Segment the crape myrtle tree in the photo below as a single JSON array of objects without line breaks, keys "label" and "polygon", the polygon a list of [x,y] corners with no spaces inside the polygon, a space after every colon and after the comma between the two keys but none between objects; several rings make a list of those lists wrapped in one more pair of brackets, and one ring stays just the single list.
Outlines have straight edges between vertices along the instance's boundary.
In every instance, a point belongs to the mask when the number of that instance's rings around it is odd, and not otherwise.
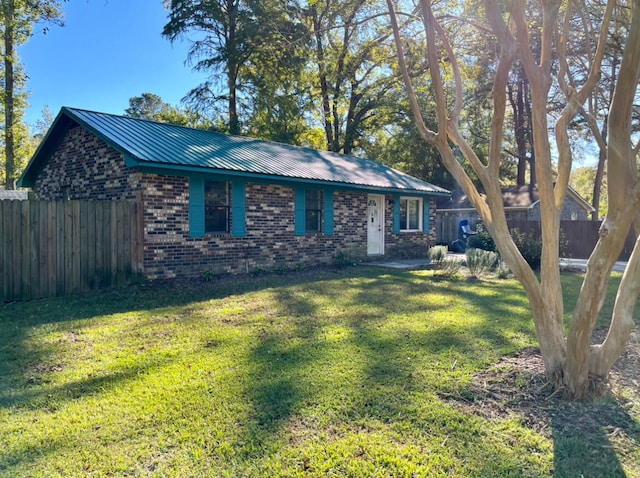
[{"label": "crape myrtle tree", "polygon": [[[484,26],[493,32],[498,57],[493,69],[493,107],[488,154],[485,160],[477,155],[459,124],[464,108],[465,89],[474,86],[464,82],[460,72],[461,58],[457,55],[455,39],[447,36],[432,0],[419,0],[417,12],[427,47],[426,59],[433,95],[429,102],[420,102],[405,64],[403,31],[398,20],[401,16],[393,0],[387,0],[401,71],[416,123],[423,140],[437,147],[443,163],[472,202],[494,240],[504,260],[523,285],[529,300],[536,332],[548,378],[571,399],[587,398],[599,381],[606,380],[613,364],[623,351],[634,324],[633,311],[640,289],[640,247],[637,242],[619,286],[606,338],[600,343],[591,345],[593,331],[604,301],[612,269],[634,220],[640,224],[640,185],[638,181],[637,150],[633,144],[632,113],[640,76],[640,0],[629,0],[628,4],[611,0],[605,5],[597,35],[586,63],[570,66],[567,56],[568,38],[578,38],[573,30],[579,23],[571,21],[585,9],[581,1],[542,0],[535,9],[542,12],[540,23],[530,21],[529,4],[524,0],[514,0],[505,3],[487,0],[476,9],[483,14]],[[564,308],[559,267],[559,225],[573,160],[569,129],[590,94],[600,81],[602,60],[612,17],[625,8],[632,11],[608,116],[607,171],[610,187],[608,191],[608,211],[600,230],[600,238],[589,260],[582,288],[567,329],[564,324]],[[543,250],[539,278],[530,267],[510,237],[501,196],[499,170],[502,161],[509,77],[516,63],[520,63],[528,81],[531,104],[532,131],[537,183],[540,195]],[[565,96],[564,106],[553,126],[554,134],[550,134],[548,109],[551,88],[554,83]],[[481,183],[487,197],[482,197],[460,162],[470,164]],[[429,108],[434,108],[436,127],[429,128],[423,120]],[[532,49],[531,37],[539,34],[539,45]],[[585,69],[579,76],[574,69],[579,66]],[[583,41],[589,42],[593,39],[583,35]],[[458,8],[438,3],[438,7]]]}]

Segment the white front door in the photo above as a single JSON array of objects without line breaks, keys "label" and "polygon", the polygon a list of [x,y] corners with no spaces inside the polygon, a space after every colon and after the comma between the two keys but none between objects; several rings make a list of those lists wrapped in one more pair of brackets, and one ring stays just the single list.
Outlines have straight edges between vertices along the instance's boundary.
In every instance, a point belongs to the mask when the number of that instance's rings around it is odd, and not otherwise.
[{"label": "white front door", "polygon": [[367,228],[368,246],[367,251],[368,255],[380,255],[384,254],[384,196],[380,195],[368,195],[367,220]]}]

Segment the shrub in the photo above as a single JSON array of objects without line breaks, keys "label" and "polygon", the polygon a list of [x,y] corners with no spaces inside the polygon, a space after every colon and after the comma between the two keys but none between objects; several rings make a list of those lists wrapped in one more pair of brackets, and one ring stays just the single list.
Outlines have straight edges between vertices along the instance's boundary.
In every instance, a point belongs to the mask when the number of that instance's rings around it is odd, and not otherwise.
[{"label": "shrub", "polygon": [[470,248],[466,252],[466,256],[467,266],[472,277],[478,277],[491,271],[495,268],[498,262],[499,258],[497,253],[480,249]]},{"label": "shrub", "polygon": [[354,266],[357,265],[357,261],[350,257],[347,253],[343,251],[339,251],[334,255],[333,259],[333,263],[335,267],[342,268],[350,266]]},{"label": "shrub", "polygon": [[471,236],[467,238],[467,248],[481,249],[487,251],[496,251],[496,247],[493,239],[489,233],[485,231],[480,231],[476,234]]},{"label": "shrub", "polygon": [[208,282],[212,281],[215,277],[216,276],[212,272],[208,270],[204,270],[201,274],[201,277],[204,282]]},{"label": "shrub", "polygon": [[440,264],[439,274],[446,277],[452,277],[456,275],[462,267],[462,263],[460,260],[453,258],[447,258]]},{"label": "shrub", "polygon": [[511,271],[507,265],[501,260],[500,260],[497,267],[496,268],[496,272],[499,279],[507,279],[511,275]]},{"label": "shrub", "polygon": [[440,268],[447,257],[448,248],[444,245],[437,245],[429,249],[428,254],[430,261],[436,265],[436,267]]},{"label": "shrub", "polygon": [[511,231],[511,235],[516,245],[524,258],[533,270],[539,269],[541,263],[542,245],[542,241],[532,234],[530,233],[522,233],[516,228]]}]

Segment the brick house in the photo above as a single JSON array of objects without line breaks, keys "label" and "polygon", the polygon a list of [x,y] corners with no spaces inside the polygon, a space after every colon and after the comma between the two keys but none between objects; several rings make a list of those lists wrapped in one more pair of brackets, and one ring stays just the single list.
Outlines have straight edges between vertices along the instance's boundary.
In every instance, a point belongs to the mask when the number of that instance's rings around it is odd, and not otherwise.
[{"label": "brick house", "polygon": [[205,273],[243,273],[255,270],[331,263],[338,253],[360,260],[382,257],[421,257],[434,242],[435,198],[448,195],[448,191],[372,161],[360,158],[149,121],[63,107],[50,130],[28,165],[19,183],[21,187],[30,187],[38,199],[119,200],[142,200],[144,221],[144,275],[148,278],[191,276]]}]

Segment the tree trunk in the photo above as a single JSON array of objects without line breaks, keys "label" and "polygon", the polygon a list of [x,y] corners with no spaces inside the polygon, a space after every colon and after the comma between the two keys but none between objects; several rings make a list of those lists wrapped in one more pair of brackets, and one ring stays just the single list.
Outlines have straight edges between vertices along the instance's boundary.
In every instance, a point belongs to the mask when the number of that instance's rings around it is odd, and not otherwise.
[{"label": "tree trunk", "polygon": [[11,190],[15,189],[15,147],[14,124],[15,83],[14,76],[14,38],[15,34],[14,27],[14,20],[15,13],[13,0],[8,0],[3,2],[4,8],[4,20],[5,24],[4,39],[4,48],[5,52],[4,59],[5,80],[4,89],[4,103],[5,129],[4,133],[5,149],[5,188]]},{"label": "tree trunk", "polygon": [[637,241],[629,267],[620,285],[608,336],[601,347],[591,347],[590,342],[591,334],[604,300],[611,270],[622,248],[640,202],[640,189],[637,184],[638,173],[631,141],[631,120],[636,90],[628,85],[637,85],[640,80],[640,0],[634,0],[630,28],[608,117],[609,137],[607,152],[608,178],[613,187],[608,188],[609,211],[601,227],[601,237],[589,260],[589,265],[578,302],[574,311],[567,339],[566,385],[572,397],[580,398],[588,392],[590,372],[598,374],[599,378],[606,378],[614,361],[614,354],[623,350],[632,327],[630,316],[638,294],[639,275]]},{"label": "tree trunk", "polygon": [[[605,167],[607,156],[606,146],[608,131],[608,119],[606,116],[603,121],[602,127],[600,132],[601,142],[599,149],[599,156],[594,183],[592,205],[595,210],[592,217],[593,220],[599,220],[599,213],[601,193]],[[618,64],[618,57],[613,57],[611,65],[611,73],[609,81],[609,98],[613,97],[616,78],[617,73],[616,72]],[[597,98],[595,103],[598,104]]]},{"label": "tree trunk", "polygon": [[317,62],[320,84],[320,93],[322,101],[322,107],[324,128],[327,150],[330,150],[334,142],[333,129],[331,119],[331,108],[329,96],[329,90],[326,70],[321,21],[318,15],[316,4],[312,4],[311,9],[316,47]]}]

